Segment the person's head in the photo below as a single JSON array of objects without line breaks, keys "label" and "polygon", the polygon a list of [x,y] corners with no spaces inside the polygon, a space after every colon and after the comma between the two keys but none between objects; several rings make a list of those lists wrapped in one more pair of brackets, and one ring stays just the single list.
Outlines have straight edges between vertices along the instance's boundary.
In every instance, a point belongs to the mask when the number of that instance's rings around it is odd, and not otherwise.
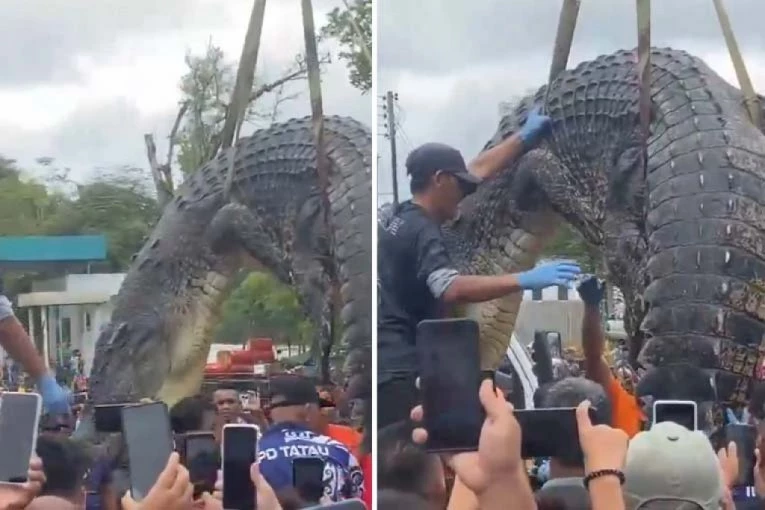
[{"label": "person's head", "polygon": [[761,381],[758,381],[754,383],[747,409],[749,410],[750,415],[760,421],[765,420],[765,382]]},{"label": "person's head", "polygon": [[241,413],[242,409],[238,391],[234,389],[223,388],[216,390],[213,394],[213,401],[215,405],[217,414],[226,422],[230,422],[236,419]]},{"label": "person's head", "polygon": [[480,180],[468,171],[464,159],[459,151],[447,145],[436,143],[427,143],[413,150],[406,159],[407,172],[410,176],[410,190],[417,203],[426,208],[440,223],[453,219],[457,212],[459,202],[467,195],[475,191]]},{"label": "person's head", "polygon": [[283,375],[270,378],[269,405],[270,418],[273,423],[290,422],[305,424],[313,429],[322,423],[319,405],[319,395],[313,382],[305,377],[294,375]]},{"label": "person's head", "polygon": [[[541,393],[541,408],[567,408],[576,407],[585,400],[589,400],[593,410],[593,424],[611,424],[612,406],[605,391],[601,385],[583,377],[568,377],[547,385]],[[583,454],[575,448],[572,448],[569,454],[551,460],[551,471],[558,466],[571,469],[584,469],[584,461]]]},{"label": "person's head", "polygon": [[[649,369],[640,379],[636,387],[636,397],[640,400],[645,400],[650,403],[660,400],[689,400],[697,403],[699,429],[710,431],[714,428],[714,424],[710,423],[708,419],[710,407],[713,402],[717,400],[715,387],[712,382],[712,376],[705,370],[688,363],[677,363]],[[644,405],[643,410],[649,424],[653,418],[653,410],[652,405]]]},{"label": "person's head", "polygon": [[78,505],[84,501],[85,478],[91,465],[91,458],[83,445],[68,438],[40,435],[37,441],[36,452],[42,461],[46,480],[41,491],[40,496],[52,496],[64,499]]},{"label": "person's head", "polygon": [[48,414],[43,415],[40,422],[40,432],[47,436],[68,437],[73,432],[74,424],[71,416],[54,414],[46,413]]},{"label": "person's head", "polygon": [[170,411],[170,416],[172,431],[180,434],[203,429],[204,417],[206,411],[210,408],[209,404],[204,397],[198,396],[187,397],[179,401]]},{"label": "person's head", "polygon": [[440,459],[437,455],[427,453],[423,448],[412,441],[412,434],[413,426],[408,420],[389,425],[379,430],[377,436],[377,452],[378,486],[380,490],[389,489],[415,494],[425,499],[435,508],[443,508],[447,497],[444,470]]},{"label": "person's head", "polygon": [[425,499],[415,494],[397,490],[383,489],[378,492],[377,501],[377,506],[378,510],[430,510],[432,507]]},{"label": "person's head", "polygon": [[718,510],[723,489],[717,456],[709,440],[702,432],[689,430],[672,422],[660,422],[649,430],[640,433],[630,440],[624,471],[626,479],[623,492],[627,510],[649,510],[658,507],[688,510]]},{"label": "person's head", "polygon": [[34,498],[30,504],[25,507],[25,510],[77,510],[82,507],[80,503],[75,503],[63,498],[55,496],[39,496]]}]

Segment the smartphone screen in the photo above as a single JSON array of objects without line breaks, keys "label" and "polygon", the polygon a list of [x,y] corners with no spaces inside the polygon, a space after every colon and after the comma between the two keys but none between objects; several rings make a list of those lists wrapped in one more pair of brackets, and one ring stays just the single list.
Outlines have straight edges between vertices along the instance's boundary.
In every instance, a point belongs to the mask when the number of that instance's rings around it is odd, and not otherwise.
[{"label": "smartphone screen", "polygon": [[222,467],[223,489],[223,505],[224,509],[249,510],[255,510],[255,488],[250,476],[250,467],[256,461],[258,434],[258,428],[252,425],[237,424],[224,426],[222,437]]},{"label": "smartphone screen", "polygon": [[[557,457],[582,452],[579,444],[578,427],[576,417],[576,408],[551,408],[515,410],[514,415],[520,425],[522,433],[522,441],[521,450],[522,458],[527,459],[539,457]],[[594,422],[595,410],[590,407],[590,417]]]},{"label": "smartphone screen", "polygon": [[189,472],[190,480],[194,487],[194,492],[197,497],[204,492],[213,492],[219,464],[219,449],[214,436],[212,432],[201,432],[187,434],[184,439],[184,464]]},{"label": "smartphone screen", "polygon": [[427,449],[432,452],[449,451],[471,451],[477,448],[481,428],[485,418],[485,413],[478,397],[478,393],[483,376],[480,369],[479,330],[476,321],[466,319],[425,320],[418,324],[416,341],[420,375],[420,385],[425,427],[428,432]]},{"label": "smartphone screen", "polygon": [[756,459],[754,451],[756,447],[757,431],[755,426],[743,424],[729,424],[724,427],[725,441],[726,445],[733,441],[736,444],[739,463],[739,473],[735,486],[740,487],[749,487],[754,486],[754,468]]},{"label": "smartphone screen", "polygon": [[113,404],[97,405],[93,407],[94,422],[96,431],[106,433],[116,433],[122,431],[122,416],[121,411],[127,404],[122,403],[120,404]]},{"label": "smartphone screen", "polygon": [[324,476],[325,460],[319,457],[305,457],[303,458],[295,458],[292,462],[292,469],[293,485],[302,499],[309,503],[318,503],[323,495],[324,491]]},{"label": "smartphone screen", "polygon": [[167,464],[174,447],[167,405],[161,402],[154,403],[128,406],[122,408],[122,429],[128,455],[131,487],[131,492],[133,499],[140,501],[146,496]]},{"label": "smartphone screen", "polygon": [[669,421],[679,424],[690,430],[697,430],[697,408],[695,402],[689,401],[655,401],[653,408],[654,415],[653,420],[653,424]]},{"label": "smartphone screen", "polygon": [[35,393],[15,393],[5,392],[0,397],[0,453],[0,482],[17,483],[23,483],[27,481],[27,475],[31,458],[36,446],[41,408],[41,397]]}]

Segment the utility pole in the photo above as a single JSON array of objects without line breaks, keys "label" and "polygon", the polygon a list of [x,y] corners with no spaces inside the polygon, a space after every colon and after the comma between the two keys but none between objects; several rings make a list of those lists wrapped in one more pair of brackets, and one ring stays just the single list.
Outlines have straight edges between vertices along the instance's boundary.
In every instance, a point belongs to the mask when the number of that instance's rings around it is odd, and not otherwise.
[{"label": "utility pole", "polygon": [[398,95],[393,93],[391,90],[386,93],[386,105],[388,136],[390,144],[392,175],[393,196],[394,206],[399,204],[398,196],[397,162],[396,143],[396,128],[394,108],[394,101],[398,100]]}]

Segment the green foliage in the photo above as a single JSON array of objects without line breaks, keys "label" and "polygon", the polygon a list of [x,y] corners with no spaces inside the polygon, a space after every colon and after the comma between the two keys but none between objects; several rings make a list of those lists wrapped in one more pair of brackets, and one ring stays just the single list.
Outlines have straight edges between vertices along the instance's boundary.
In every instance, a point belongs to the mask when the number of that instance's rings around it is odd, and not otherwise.
[{"label": "green foliage", "polygon": [[575,260],[581,265],[584,272],[594,274],[600,272],[601,264],[601,258],[597,249],[586,242],[579,232],[568,224],[564,223],[559,228],[555,237],[543,252],[543,256],[547,258],[566,258]]},{"label": "green foliage", "polygon": [[150,195],[139,169],[124,168],[113,172],[103,173],[91,182],[77,186],[76,199],[65,201],[59,205],[57,213],[49,222],[46,233],[55,235],[94,234],[101,234],[106,236],[108,243],[107,259],[111,270],[116,272],[123,271],[129,266],[132,255],[139,250],[144,240],[149,234],[160,213],[159,207],[155,199]]},{"label": "green foliage", "polygon": [[176,141],[179,147],[178,162],[184,177],[194,172],[211,158],[217,149],[215,141],[223,125],[236,78],[236,71],[232,62],[227,62],[223,51],[213,44],[209,44],[204,55],[196,56],[190,54],[186,56],[187,73],[181,78],[180,87],[182,94],[182,101],[188,105],[184,118],[176,137]]},{"label": "green foliage", "polygon": [[254,336],[270,337],[280,343],[290,343],[294,345],[308,345],[313,335],[313,325],[306,319],[295,293],[292,289],[281,284],[269,274],[260,272],[252,272],[243,279],[223,305],[222,316],[216,335],[216,341],[222,343],[241,344],[248,338]]},{"label": "green foliage", "polygon": [[[26,178],[12,160],[0,158],[0,235],[73,235],[102,234],[107,237],[108,245],[107,256],[111,271],[124,271],[130,263],[131,256],[140,248],[143,239],[150,231],[159,214],[157,203],[150,193],[139,170],[127,168],[99,174],[90,182],[83,184],[70,183],[77,191],[70,195],[51,189],[38,180]],[[44,172],[54,174],[61,173],[46,163]]]},{"label": "green foliage", "polygon": [[349,72],[349,78],[352,85],[364,93],[370,92],[372,83],[372,65],[360,44],[352,19],[360,32],[361,43],[365,46],[370,55],[372,51],[372,0],[350,0],[348,9],[336,7],[328,15],[328,22],[321,30],[322,36],[334,38],[339,42],[342,48],[338,55],[339,58],[345,61]]}]

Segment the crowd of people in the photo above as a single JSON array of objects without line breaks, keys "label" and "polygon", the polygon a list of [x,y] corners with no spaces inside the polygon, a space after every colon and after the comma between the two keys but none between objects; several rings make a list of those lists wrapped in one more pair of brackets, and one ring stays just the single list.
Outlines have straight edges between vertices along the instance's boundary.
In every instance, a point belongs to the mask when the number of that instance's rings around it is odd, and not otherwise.
[{"label": "crowd of people", "polygon": [[[71,389],[60,385],[48,370],[13,311],[10,301],[0,294],[0,345],[23,369],[41,396],[43,408],[35,455],[31,459],[27,483],[0,484],[0,510],[25,508],[129,510],[136,509],[164,510],[197,508],[222,509],[221,449],[224,426],[228,424],[252,424],[258,428],[257,460],[250,468],[250,476],[256,490],[256,508],[266,510],[306,508],[357,499],[371,509],[371,418],[372,406],[364,406],[361,421],[353,408],[371,397],[371,388],[358,383],[346,388],[320,386],[311,378],[295,374],[275,374],[269,378],[265,394],[220,385],[210,396],[201,394],[179,401],[170,411],[170,424],[176,449],[180,450],[187,437],[201,433],[211,436],[217,445],[211,454],[186,459],[179,451],[173,452],[151,491],[139,501],[133,499],[130,490],[130,473],[125,442],[118,434],[99,434],[100,441],[85,443],[74,438],[81,421],[88,419],[83,404],[75,404]],[[318,458],[323,461],[322,490],[318,502],[294,484],[292,461],[306,456]]]},{"label": "crowd of people", "polygon": [[[710,373],[688,363],[675,363],[640,372],[621,360],[613,367],[606,360],[606,343],[600,308],[605,289],[599,279],[582,274],[579,265],[569,261],[549,262],[520,273],[481,276],[462,273],[452,259],[442,235],[442,226],[458,216],[461,199],[476,191],[480,182],[512,169],[520,156],[536,147],[549,131],[550,120],[540,109],[532,109],[516,133],[485,151],[467,165],[458,150],[442,144],[428,143],[413,150],[405,161],[413,199],[395,205],[379,218],[378,234],[377,437],[378,509],[489,509],[632,510],[677,510],[762,509],[765,505],[765,477],[759,452],[765,441],[762,388],[755,389],[747,411],[727,409],[727,424],[743,425],[756,434],[757,448],[739,451],[736,443],[722,437],[712,411],[720,405]],[[522,437],[535,431],[521,429],[511,404],[512,396],[493,389],[493,382],[484,381],[478,396],[487,414],[476,451],[447,455],[433,453],[424,442],[429,435],[420,422],[424,413],[419,385],[421,352],[438,359],[424,344],[443,340],[417,336],[419,323],[457,316],[461,305],[485,302],[528,290],[557,286],[577,286],[585,308],[582,326],[582,370],[551,370],[552,374],[534,393],[534,408],[576,408],[578,438],[569,438],[580,447],[552,458],[521,458]],[[695,426],[654,418],[653,402],[684,401],[693,410]],[[741,481],[753,477],[754,483]]]}]

